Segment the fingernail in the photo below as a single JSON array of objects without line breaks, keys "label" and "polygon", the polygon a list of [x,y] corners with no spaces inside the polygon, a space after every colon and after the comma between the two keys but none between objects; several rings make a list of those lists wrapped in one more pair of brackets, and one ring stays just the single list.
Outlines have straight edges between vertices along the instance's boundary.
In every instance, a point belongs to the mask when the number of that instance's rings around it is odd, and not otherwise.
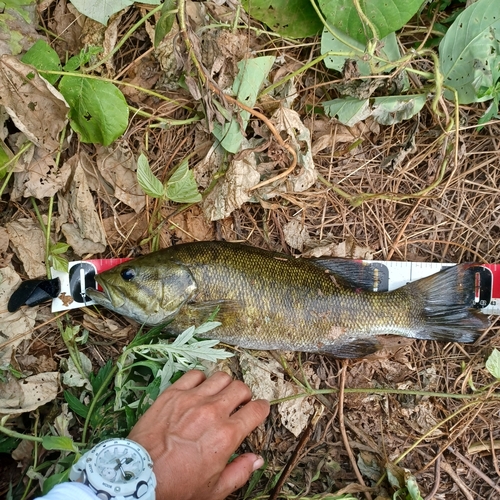
[{"label": "fingernail", "polygon": [[264,460],[261,456],[257,456],[256,460],[254,461],[252,471],[255,471],[263,466],[264,462]]}]

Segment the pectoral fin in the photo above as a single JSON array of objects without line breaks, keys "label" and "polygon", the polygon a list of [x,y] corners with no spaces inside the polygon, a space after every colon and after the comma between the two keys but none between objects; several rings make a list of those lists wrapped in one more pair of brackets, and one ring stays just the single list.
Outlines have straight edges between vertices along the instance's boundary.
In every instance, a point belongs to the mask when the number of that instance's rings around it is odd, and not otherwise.
[{"label": "pectoral fin", "polygon": [[228,300],[217,300],[195,303],[188,303],[183,306],[173,322],[168,329],[175,333],[179,333],[192,325],[198,326],[209,320],[217,321],[221,322],[224,326],[231,326],[236,324],[242,313],[242,306],[238,301]]}]

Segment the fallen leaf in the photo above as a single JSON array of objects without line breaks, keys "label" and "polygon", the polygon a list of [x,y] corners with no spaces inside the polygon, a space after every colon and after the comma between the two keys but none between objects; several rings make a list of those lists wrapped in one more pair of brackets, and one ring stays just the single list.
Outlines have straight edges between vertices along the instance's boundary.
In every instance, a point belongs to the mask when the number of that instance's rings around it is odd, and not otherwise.
[{"label": "fallen leaf", "polygon": [[59,147],[59,139],[61,130],[66,126],[67,120],[68,107],[62,95],[51,85],[45,80],[40,77],[34,68],[21,62],[15,56],[3,55],[0,59],[0,102],[5,108],[19,130],[25,134],[30,141],[49,152],[55,152]]},{"label": "fallen leaf", "polygon": [[15,271],[9,267],[0,269],[0,354],[0,368],[6,369],[11,362],[13,353],[18,345],[24,340],[30,340],[38,309],[38,307],[28,308],[23,308],[13,313],[8,312],[7,307],[8,302],[13,292],[17,289],[21,282],[21,279]]},{"label": "fallen leaf", "polygon": [[103,219],[103,226],[106,236],[107,243],[111,246],[117,245],[121,247],[126,242],[134,247],[146,236],[148,229],[148,221],[146,211],[138,214],[133,212]]},{"label": "fallen leaf", "polygon": [[[282,136],[286,135],[289,137],[284,141],[290,143],[297,153],[297,167],[301,171],[296,175],[290,175],[287,180],[291,184],[291,188],[286,191],[298,192],[302,192],[306,190],[314,184],[317,177],[317,173],[312,156],[311,135],[309,129],[305,126],[301,119],[299,114],[294,110],[284,107],[280,107],[272,117],[271,121],[274,123],[277,130]],[[282,178],[279,183],[284,183]],[[269,197],[274,194],[268,194]]]},{"label": "fallen leaf", "polygon": [[96,209],[94,199],[89,188],[85,171],[78,153],[65,163],[71,167],[73,174],[66,193],[59,193],[60,211],[59,223],[68,243],[78,255],[101,253],[106,249],[106,237],[102,223]]},{"label": "fallen leaf", "polygon": [[174,225],[174,235],[183,242],[214,240],[214,230],[212,224],[208,223],[204,215],[199,206],[195,205],[189,209],[169,219]]},{"label": "fallen leaf", "polygon": [[[243,351],[240,355],[240,364],[245,382],[250,388],[255,398],[269,400],[278,399],[293,395],[302,392],[300,388],[289,382],[284,380],[284,375],[281,365],[274,359],[261,360]],[[282,424],[286,428],[296,436],[299,436],[308,424],[310,416],[314,413],[314,407],[309,398],[303,397],[280,403],[279,402],[278,409]]]},{"label": "fallen leaf", "polygon": [[135,157],[129,147],[123,141],[113,148],[107,147],[97,147],[97,155],[96,159],[99,170],[102,176],[114,189],[114,196],[121,201],[133,209],[136,213],[140,213],[144,209],[146,201],[145,195],[138,183],[136,174],[137,164]]},{"label": "fallen leaf", "polygon": [[30,219],[19,219],[19,220],[7,223],[6,227],[11,243],[12,248],[22,263],[25,271],[29,278],[38,278],[46,275],[45,258],[45,240],[44,235],[38,223]]},{"label": "fallen leaf", "polygon": [[313,258],[317,258],[325,256],[367,260],[373,260],[374,252],[372,248],[357,245],[353,239],[347,238],[346,240],[338,244],[334,243],[324,243],[303,253],[303,257]]},{"label": "fallen leaf", "polygon": [[24,379],[19,380],[10,375],[7,376],[7,381],[0,383],[0,414],[18,415],[23,413],[32,411],[41,406],[55,399],[59,390],[59,372],[47,372],[28,377]]},{"label": "fallen leaf", "polygon": [[283,227],[283,231],[286,243],[291,247],[298,250],[302,252],[304,246],[310,239],[309,234],[303,222],[296,219],[293,219],[287,223]]},{"label": "fallen leaf", "polygon": [[16,166],[16,170],[14,174],[14,183],[11,195],[11,199],[16,200],[22,197],[33,197],[40,199],[53,196],[65,186],[71,173],[70,169],[64,166],[59,169],[54,168],[56,164],[54,158],[43,149],[35,146],[29,149],[27,153],[21,157]]},{"label": "fallen leaf", "polygon": [[248,191],[260,181],[260,175],[256,168],[256,159],[254,151],[246,154],[244,152],[238,155],[239,159],[233,160],[224,177],[220,180],[212,191],[207,195],[203,201],[203,209],[206,217],[212,221],[223,219],[229,216],[235,209],[240,208],[243,204],[251,199],[251,193]]}]

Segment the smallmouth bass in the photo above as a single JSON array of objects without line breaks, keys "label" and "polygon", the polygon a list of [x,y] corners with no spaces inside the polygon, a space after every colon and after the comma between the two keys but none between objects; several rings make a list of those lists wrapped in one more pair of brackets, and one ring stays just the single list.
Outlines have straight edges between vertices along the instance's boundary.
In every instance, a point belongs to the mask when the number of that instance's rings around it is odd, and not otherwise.
[{"label": "smallmouth bass", "polygon": [[472,307],[474,292],[474,274],[465,272],[471,264],[458,265],[390,292],[372,292],[359,277],[359,263],[345,259],[327,258],[312,259],[300,258],[239,244],[213,241],[182,244],[139,257],[97,275],[96,280],[104,291],[87,289],[87,293],[96,303],[146,325],[158,325],[172,320],[166,330],[179,333],[192,324],[201,324],[218,308],[216,319],[223,324],[209,333],[211,337],[232,345],[253,349],[271,350],[276,349],[323,353],[345,358],[362,357],[380,349],[379,335],[397,335],[419,339],[466,342],[473,342],[488,325],[488,318]]}]

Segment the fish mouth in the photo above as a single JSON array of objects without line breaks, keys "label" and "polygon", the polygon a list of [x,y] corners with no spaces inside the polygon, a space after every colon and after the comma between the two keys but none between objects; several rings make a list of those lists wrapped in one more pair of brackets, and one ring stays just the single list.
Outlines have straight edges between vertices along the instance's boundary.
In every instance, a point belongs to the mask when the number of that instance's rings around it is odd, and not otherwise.
[{"label": "fish mouth", "polygon": [[124,303],[124,299],[117,300],[116,294],[110,293],[110,289],[102,283],[99,283],[103,290],[103,291],[98,290],[90,287],[86,289],[86,294],[94,301],[98,304],[106,307],[115,308],[122,306]]}]

